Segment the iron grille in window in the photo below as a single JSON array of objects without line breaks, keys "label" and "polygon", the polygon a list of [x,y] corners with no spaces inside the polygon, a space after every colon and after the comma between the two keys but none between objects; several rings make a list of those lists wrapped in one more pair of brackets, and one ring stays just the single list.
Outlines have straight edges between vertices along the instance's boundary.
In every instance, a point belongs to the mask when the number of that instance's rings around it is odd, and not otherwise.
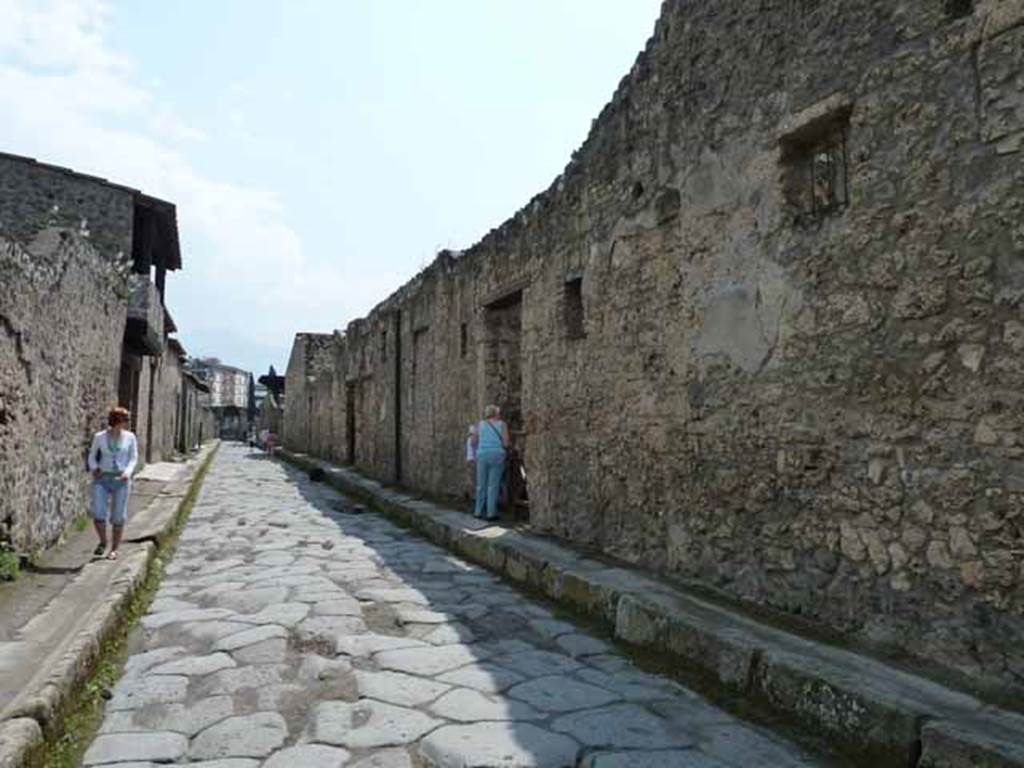
[{"label": "iron grille in window", "polygon": [[808,160],[809,168],[807,174],[810,181],[810,212],[814,215],[821,215],[833,212],[846,206],[848,202],[845,137],[840,131],[837,135],[813,147]]},{"label": "iron grille in window", "polygon": [[849,188],[845,123],[789,143],[785,147],[784,161],[786,168],[786,195],[790,204],[795,210],[798,222],[812,222],[845,209],[849,204]]}]

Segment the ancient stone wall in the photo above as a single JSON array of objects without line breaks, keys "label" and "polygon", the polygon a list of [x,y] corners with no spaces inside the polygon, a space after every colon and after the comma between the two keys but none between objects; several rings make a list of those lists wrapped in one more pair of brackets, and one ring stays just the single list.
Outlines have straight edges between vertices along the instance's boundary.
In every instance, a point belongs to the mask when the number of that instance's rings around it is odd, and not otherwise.
[{"label": "ancient stone wall", "polygon": [[0,520],[13,544],[24,550],[48,545],[58,538],[69,520],[85,512],[85,460],[92,435],[104,426],[106,412],[116,397],[116,385],[127,302],[126,282],[115,261],[76,230],[46,227],[25,245],[0,237],[0,412]]},{"label": "ancient stone wall", "polygon": [[[456,494],[464,485],[462,450],[466,426],[490,400],[505,407],[525,455],[533,526],[766,608],[812,621],[852,641],[911,656],[1004,689],[1024,687],[1024,447],[1020,442],[1024,381],[1024,89],[1024,3],[1014,0],[967,3],[816,0],[668,0],[651,40],[565,171],[546,192],[467,252],[442,254],[430,268],[333,341],[333,387],[306,390],[289,366],[286,442],[325,455],[326,443],[309,439],[309,415],[331,424],[330,453],[337,456],[338,425],[354,426],[355,464],[371,475],[436,494]],[[299,336],[293,356],[305,361],[308,336]]]},{"label": "ancient stone wall", "polygon": [[174,422],[183,375],[178,365],[129,353],[123,346],[131,281],[148,278],[130,274],[136,191],[63,169],[0,153],[0,539],[10,539],[19,550],[28,552],[53,544],[71,519],[88,512],[86,455],[93,433],[104,428],[108,409],[119,402],[122,366],[138,368],[138,404],[134,417],[143,461],[149,444],[154,462],[173,452]]}]

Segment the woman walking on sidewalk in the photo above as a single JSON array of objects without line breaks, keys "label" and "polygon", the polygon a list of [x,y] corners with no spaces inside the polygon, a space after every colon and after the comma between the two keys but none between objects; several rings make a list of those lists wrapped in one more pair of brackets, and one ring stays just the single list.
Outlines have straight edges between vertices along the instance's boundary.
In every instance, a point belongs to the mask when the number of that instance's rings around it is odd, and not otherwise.
[{"label": "woman walking on sidewalk", "polygon": [[506,452],[510,442],[508,427],[500,418],[500,409],[495,405],[488,405],[484,411],[484,418],[477,426],[475,434],[470,438],[476,451],[476,491],[474,516],[490,520],[497,520],[497,503],[505,466]]},{"label": "woman walking on sidewalk", "polygon": [[130,414],[126,408],[117,407],[110,410],[108,417],[108,428],[96,434],[93,438],[88,458],[88,467],[93,476],[92,491],[92,511],[95,529],[100,541],[93,553],[97,556],[102,556],[106,550],[108,515],[112,528],[112,543],[107,559],[116,561],[126,521],[132,474],[138,459],[137,437],[127,429]]}]

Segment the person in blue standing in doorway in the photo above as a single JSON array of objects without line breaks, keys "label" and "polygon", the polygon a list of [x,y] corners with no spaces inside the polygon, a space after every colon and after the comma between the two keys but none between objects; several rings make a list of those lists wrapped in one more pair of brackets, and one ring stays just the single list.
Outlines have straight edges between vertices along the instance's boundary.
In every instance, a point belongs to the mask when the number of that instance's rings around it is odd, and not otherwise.
[{"label": "person in blue standing in doorway", "polygon": [[484,410],[483,419],[477,426],[475,434],[471,438],[476,455],[476,492],[474,516],[488,520],[498,520],[497,504],[505,467],[506,453],[510,442],[507,424],[501,420],[499,406],[489,404]]}]

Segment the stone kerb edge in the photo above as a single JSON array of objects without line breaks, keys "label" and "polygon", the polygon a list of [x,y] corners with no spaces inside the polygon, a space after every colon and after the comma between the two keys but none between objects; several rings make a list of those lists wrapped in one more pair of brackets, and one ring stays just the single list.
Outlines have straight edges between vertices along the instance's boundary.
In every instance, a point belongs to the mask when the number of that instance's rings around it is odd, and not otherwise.
[{"label": "stone kerb edge", "polygon": [[44,745],[42,729],[34,719],[28,718],[13,718],[0,723],[0,768],[20,768],[29,758],[33,757]]},{"label": "stone kerb edge", "polygon": [[[282,459],[303,469],[325,468],[329,482],[345,493],[371,505],[426,538],[515,581],[534,588],[553,599],[612,626],[616,638],[632,646],[670,655],[685,662],[690,669],[724,691],[749,695],[778,716],[788,718],[803,729],[826,735],[854,752],[858,757],[870,758],[877,768],[915,766],[923,748],[927,755],[931,740],[949,742],[951,736],[940,728],[925,726],[943,723],[940,717],[921,708],[894,705],[881,698],[873,700],[833,679],[814,665],[791,664],[785,653],[773,654],[771,646],[742,631],[716,631],[701,619],[671,609],[635,590],[614,588],[582,567],[551,562],[525,546],[516,546],[516,536],[494,536],[463,526],[395,499],[397,495],[348,469],[341,469],[306,455],[280,450]],[[984,734],[960,733],[959,753],[986,756],[990,763],[948,763],[948,767],[1024,768],[1024,759],[1007,762],[986,747]]]},{"label": "stone kerb edge", "polygon": [[[46,740],[58,737],[62,727],[62,719],[75,691],[85,683],[102,654],[103,647],[116,632],[133,597],[148,578],[157,560],[158,545],[148,540],[144,546],[124,558],[117,574],[84,624],[58,652],[59,656],[50,668],[39,690],[31,694],[0,723],[0,768],[20,768],[27,765],[37,750],[44,748]],[[188,473],[188,489],[212,459],[220,441],[211,441],[202,450]],[[172,515],[157,539],[165,543],[178,515]],[[178,501],[179,511],[187,495],[187,491]]]}]

